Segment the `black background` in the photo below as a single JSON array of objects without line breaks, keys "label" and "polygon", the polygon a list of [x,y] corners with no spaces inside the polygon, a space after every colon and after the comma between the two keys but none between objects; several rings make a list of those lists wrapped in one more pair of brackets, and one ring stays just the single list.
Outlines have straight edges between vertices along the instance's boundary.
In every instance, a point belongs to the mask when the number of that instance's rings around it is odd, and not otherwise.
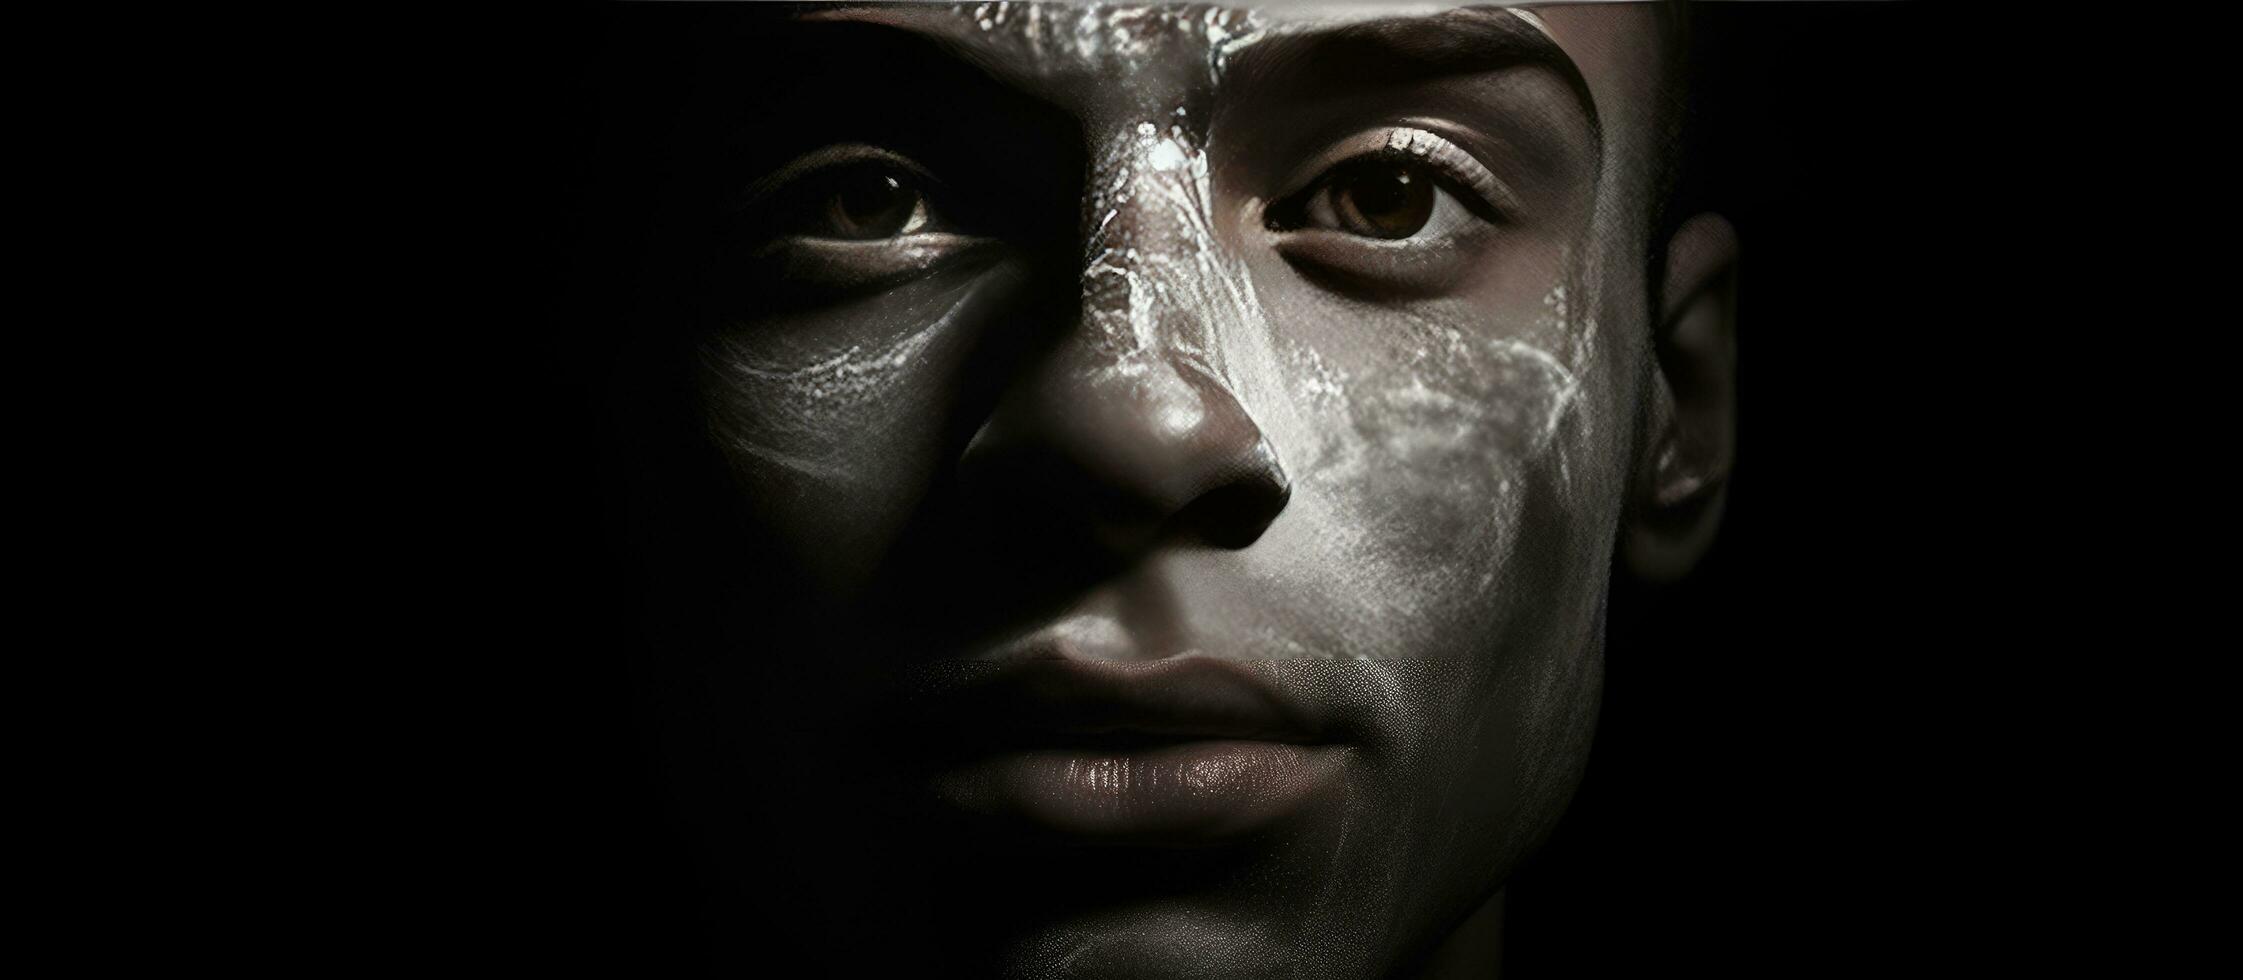
[{"label": "black background", "polygon": [[[1703,969],[1727,976],[1823,975],[1918,965],[1953,940],[1984,946],[2011,927],[1994,893],[2012,830],[1976,804],[2014,778],[2001,716],[1982,709],[2008,675],[2018,637],[1989,610],[1987,594],[2013,579],[2026,517],[2003,473],[2025,452],[2023,430],[2047,425],[2044,389],[2018,373],[2019,287],[2040,269],[2009,220],[2023,180],[2018,151],[2043,139],[2019,106],[2044,81],[2022,68],[2006,15],[1919,3],[1700,3],[1685,204],[1729,214],[1742,238],[1739,455],[1723,535],[1700,571],[1681,585],[1616,594],[1603,719],[1589,772],[1567,822],[1509,890],[1508,965],[1518,977]],[[623,300],[608,286],[616,194],[598,183],[603,79],[620,64],[610,44],[628,8],[583,5],[511,29],[502,53],[482,61],[493,98],[467,125],[494,154],[492,270],[509,284],[482,324],[509,359],[489,427],[471,433],[459,464],[475,510],[465,598],[479,625],[461,635],[459,707],[472,719],[422,810],[439,828],[431,923],[485,964],[658,975],[692,966],[693,878],[640,747],[631,670],[636,585],[617,549],[603,358]]]}]

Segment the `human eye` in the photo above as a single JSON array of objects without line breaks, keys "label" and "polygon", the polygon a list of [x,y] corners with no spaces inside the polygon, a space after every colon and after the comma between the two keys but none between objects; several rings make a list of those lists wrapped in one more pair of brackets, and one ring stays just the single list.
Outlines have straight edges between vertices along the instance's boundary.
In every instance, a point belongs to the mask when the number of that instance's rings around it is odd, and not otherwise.
[{"label": "human eye", "polygon": [[1407,161],[1361,160],[1349,163],[1324,181],[1302,206],[1301,226],[1336,230],[1355,236],[1384,240],[1446,237],[1472,218],[1452,193],[1441,187],[1438,178],[1426,168]]},{"label": "human eye", "polygon": [[870,289],[929,272],[983,241],[952,217],[955,210],[948,188],[921,164],[899,154],[870,145],[846,144],[824,148],[799,157],[751,185],[740,206],[755,257],[780,263],[783,278],[797,284],[845,289]]},{"label": "human eye", "polygon": [[946,231],[947,220],[934,208],[931,176],[906,159],[867,148],[853,154],[846,148],[839,152],[830,151],[793,166],[775,208],[778,230],[803,237],[839,241],[875,241]]},{"label": "human eye", "polygon": [[1380,288],[1403,292],[1434,291],[1468,271],[1472,260],[1487,246],[1513,206],[1510,191],[1484,164],[1453,142],[1429,130],[1394,126],[1344,141],[1312,161],[1308,177],[1266,210],[1266,226],[1278,235],[1278,249],[1305,271],[1342,288]]}]

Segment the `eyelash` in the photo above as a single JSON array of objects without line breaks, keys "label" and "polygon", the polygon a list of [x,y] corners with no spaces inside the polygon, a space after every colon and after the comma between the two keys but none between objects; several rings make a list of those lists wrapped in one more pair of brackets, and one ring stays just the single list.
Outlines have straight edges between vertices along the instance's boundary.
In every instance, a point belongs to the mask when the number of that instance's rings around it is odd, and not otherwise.
[{"label": "eyelash", "polygon": [[1416,164],[1431,167],[1451,186],[1457,201],[1486,221],[1493,222],[1514,211],[1516,201],[1506,186],[1468,152],[1435,133],[1414,127],[1397,127],[1345,141],[1366,149],[1328,154],[1316,161],[1304,186],[1279,199],[1280,203],[1271,209],[1268,224],[1273,231],[1299,228],[1308,201],[1337,175],[1352,167],[1382,164]]},{"label": "eyelash", "polygon": [[774,232],[801,216],[795,212],[814,206],[851,177],[880,172],[898,177],[904,186],[923,196],[934,209],[947,213],[948,193],[934,177],[913,160],[869,144],[844,144],[826,147],[798,157],[750,185],[735,202],[734,210],[751,218],[755,225]]}]

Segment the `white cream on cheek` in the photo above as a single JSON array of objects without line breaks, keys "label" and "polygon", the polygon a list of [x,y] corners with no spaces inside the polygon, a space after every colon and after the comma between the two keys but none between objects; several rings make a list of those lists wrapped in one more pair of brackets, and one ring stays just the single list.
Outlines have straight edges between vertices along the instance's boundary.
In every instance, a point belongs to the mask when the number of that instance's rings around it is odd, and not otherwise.
[{"label": "white cream on cheek", "polygon": [[791,335],[787,324],[749,323],[723,334],[705,351],[705,365],[713,376],[716,433],[727,449],[747,458],[832,484],[858,484],[867,478],[861,467],[867,431],[883,431],[922,407],[911,404],[909,378],[923,371],[922,363],[939,339],[959,333],[977,291],[971,286],[910,304],[901,314],[891,311],[873,315],[886,322],[911,324],[907,329],[883,340],[851,343],[839,349],[807,350],[775,346],[773,340]]},{"label": "white cream on cheek", "polygon": [[1345,606],[1316,618],[1330,624],[1331,635],[1315,638],[1328,656],[1361,659],[1478,656],[1478,649],[1444,649],[1427,638],[1455,634],[1453,617],[1505,606],[1495,593],[1527,583],[1506,582],[1505,564],[1521,540],[1528,493],[1542,493],[1570,511],[1568,519],[1594,520],[1605,507],[1601,495],[1573,485],[1565,458],[1590,452],[1598,427],[1582,411],[1583,379],[1598,367],[1565,355],[1595,348],[1575,343],[1564,354],[1552,352],[1539,338],[1595,330],[1594,320],[1561,321],[1566,284],[1550,284],[1542,320],[1525,324],[1444,320],[1402,313],[1368,322],[1366,328],[1407,331],[1407,341],[1377,345],[1382,355],[1348,371],[1306,339],[1288,339],[1283,353],[1300,396],[1273,407],[1299,414],[1277,422],[1279,452],[1296,473],[1293,524],[1273,527],[1279,546],[1307,553],[1269,566],[1287,582],[1282,594],[1315,595]]}]

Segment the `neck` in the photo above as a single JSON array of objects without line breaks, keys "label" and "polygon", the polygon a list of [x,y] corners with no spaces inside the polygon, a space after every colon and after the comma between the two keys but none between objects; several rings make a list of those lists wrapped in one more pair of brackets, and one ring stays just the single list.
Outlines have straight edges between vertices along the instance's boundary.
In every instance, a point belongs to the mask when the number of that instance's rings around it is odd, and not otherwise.
[{"label": "neck", "polygon": [[1504,892],[1499,889],[1452,931],[1427,959],[1418,980],[1496,980],[1501,974]]}]

